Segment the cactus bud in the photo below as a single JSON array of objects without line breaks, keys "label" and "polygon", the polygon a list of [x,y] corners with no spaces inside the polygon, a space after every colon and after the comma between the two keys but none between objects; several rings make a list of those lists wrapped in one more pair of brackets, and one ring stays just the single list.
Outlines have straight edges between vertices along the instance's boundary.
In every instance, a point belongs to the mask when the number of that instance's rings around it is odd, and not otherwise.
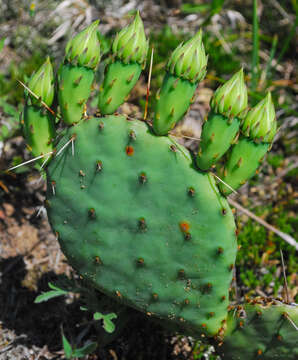
[{"label": "cactus bud", "polygon": [[235,74],[224,84],[216,90],[211,100],[211,107],[215,112],[230,118],[236,117],[240,118],[244,118],[244,112],[247,107],[248,100],[247,89],[244,80],[243,68]]},{"label": "cactus bud", "polygon": [[[39,70],[32,75],[28,83],[28,86],[30,90],[49,106],[52,104],[54,96],[54,80],[53,69],[49,58],[48,56],[45,62],[39,69]],[[34,104],[38,104],[40,102],[36,98],[31,95],[30,96]]]},{"label": "cactus bud", "polygon": [[206,55],[203,43],[202,42],[202,31],[200,30],[196,35],[185,43],[186,44],[181,43],[174,51],[167,65],[169,72],[176,76],[184,78],[192,82],[199,82],[205,77],[208,58]]},{"label": "cactus bud", "polygon": [[134,20],[131,24],[124,28],[117,34],[112,46],[112,50],[114,54],[121,60],[125,63],[135,62],[141,64],[143,64],[146,58],[148,49],[148,43],[146,39],[143,23],[138,11]]},{"label": "cactus bud", "polygon": [[66,60],[73,64],[76,60],[78,65],[93,69],[96,67],[100,59],[100,45],[97,34],[97,29],[99,20],[95,21],[84,30],[71,39],[68,43],[66,47]]},{"label": "cactus bud", "polygon": [[243,122],[242,129],[243,133],[253,139],[262,139],[263,142],[268,143],[272,142],[277,130],[277,126],[274,105],[272,101],[271,93],[269,91],[265,98],[249,111]]}]

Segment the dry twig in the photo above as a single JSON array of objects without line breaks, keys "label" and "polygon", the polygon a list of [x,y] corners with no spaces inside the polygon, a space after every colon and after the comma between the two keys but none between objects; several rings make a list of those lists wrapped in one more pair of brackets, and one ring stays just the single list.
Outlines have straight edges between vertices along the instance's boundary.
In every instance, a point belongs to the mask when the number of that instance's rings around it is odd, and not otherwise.
[{"label": "dry twig", "polygon": [[276,234],[297,250],[298,250],[298,244],[294,238],[287,234],[277,229],[256,215],[250,211],[246,209],[236,202],[230,198],[228,198],[228,202],[237,209],[245,214],[269,230],[275,233]]}]

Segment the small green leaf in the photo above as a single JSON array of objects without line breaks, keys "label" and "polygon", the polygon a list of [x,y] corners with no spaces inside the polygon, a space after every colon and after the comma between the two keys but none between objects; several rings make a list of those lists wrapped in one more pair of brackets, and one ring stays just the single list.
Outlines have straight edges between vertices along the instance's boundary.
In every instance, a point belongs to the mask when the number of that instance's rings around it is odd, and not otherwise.
[{"label": "small green leaf", "polygon": [[182,4],[181,8],[182,12],[187,14],[198,13],[203,13],[207,12],[210,8],[210,4],[201,4],[197,5],[187,4]]},{"label": "small green leaf", "polygon": [[72,354],[73,357],[77,357],[80,358],[92,353],[96,350],[97,346],[97,343],[95,342],[91,342],[82,347],[78,349],[75,349]]},{"label": "small green leaf", "polygon": [[93,316],[94,320],[98,320],[103,319],[103,316],[105,316],[101,313],[99,312],[95,312]]},{"label": "small green leaf", "polygon": [[34,303],[39,303],[47,301],[50,299],[61,296],[67,294],[67,292],[59,291],[49,291],[40,295],[35,298]]},{"label": "small green leaf", "polygon": [[64,335],[62,331],[62,339],[63,347],[65,355],[65,356],[67,359],[71,359],[73,354],[73,350],[71,345],[68,341],[66,337]]},{"label": "small green leaf", "polygon": [[4,46],[5,40],[5,38],[1,38],[3,39],[0,39],[0,52],[1,52]]},{"label": "small green leaf", "polygon": [[48,285],[52,290],[46,292],[40,295],[35,298],[34,303],[39,303],[47,301],[55,297],[66,295],[69,292],[64,290],[63,290],[53,284],[49,282]]},{"label": "small green leaf", "polygon": [[[9,104],[9,103],[5,101],[5,98],[0,98],[0,106],[5,114],[13,116],[17,121],[19,116],[19,111],[13,106]],[[1,50],[1,40],[0,42],[0,52]]]},{"label": "small green leaf", "polygon": [[49,288],[51,288],[53,290],[61,291],[68,292],[60,288],[54,284],[50,282],[48,284]]},{"label": "small green leaf", "polygon": [[115,324],[112,321],[112,320],[117,318],[117,315],[114,313],[110,313],[105,315],[99,312],[95,312],[93,316],[94,320],[103,320],[103,326],[106,332],[110,333],[114,332],[115,328]]}]

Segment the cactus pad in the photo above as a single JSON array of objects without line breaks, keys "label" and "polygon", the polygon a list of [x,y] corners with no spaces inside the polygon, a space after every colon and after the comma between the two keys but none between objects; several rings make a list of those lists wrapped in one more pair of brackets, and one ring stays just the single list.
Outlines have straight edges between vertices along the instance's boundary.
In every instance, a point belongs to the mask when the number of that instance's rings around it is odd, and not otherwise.
[{"label": "cactus pad", "polygon": [[[228,292],[237,247],[233,216],[226,200],[220,195],[210,174],[203,174],[195,169],[190,155],[187,150],[168,137],[158,137],[152,134],[146,124],[135,120],[128,120],[122,116],[108,116],[103,118],[87,119],[65,130],[64,136],[57,146],[57,154],[48,166],[48,213],[51,224],[70,263],[85,279],[108,295],[150,315],[165,319],[187,333],[213,335],[219,333],[227,316]],[[74,141],[74,149],[69,142]]]},{"label": "cactus pad", "polygon": [[230,310],[227,323],[227,331],[223,343],[217,348],[223,359],[234,360],[252,360],[256,359],[269,360],[294,360],[298,358],[298,334],[297,330],[298,318],[298,306],[294,304],[290,305],[277,301],[260,300],[256,299],[243,306],[238,306]]},{"label": "cactus pad", "polygon": [[[52,151],[53,147],[52,141],[55,137],[55,133],[54,120],[49,114],[46,109],[37,106],[31,105],[26,105],[24,109],[24,117],[23,132],[29,146],[30,146],[33,156],[38,156],[43,155]],[[45,159],[40,159],[41,164]]]},{"label": "cactus pad", "polygon": [[107,67],[106,73],[104,78],[104,82],[100,89],[99,100],[98,106],[101,113],[104,114],[111,114],[116,111],[119,106],[123,103],[130,92],[135,85],[139,78],[141,73],[141,66],[137,63],[129,63],[127,64],[117,60]]},{"label": "cactus pad", "polygon": [[99,110],[102,114],[113,114],[117,109],[123,103],[138,80],[145,62],[148,50],[148,42],[145,35],[144,28],[139,12],[137,12],[134,20],[131,24],[124,28],[117,34],[112,46],[113,56],[110,63],[107,66],[103,84],[101,85],[98,104]]},{"label": "cactus pad", "polygon": [[[224,155],[238,135],[239,127],[239,120],[236,118],[234,118],[229,121],[222,115],[211,112],[208,117],[208,119],[205,124],[201,136],[200,147],[198,152],[197,163],[198,167],[202,170],[207,170],[213,165]],[[222,141],[223,138],[226,141]]]},{"label": "cactus pad", "polygon": [[58,98],[62,117],[65,123],[69,125],[79,122],[83,114],[85,105],[89,97],[91,92],[91,88],[94,77],[94,72],[92,69],[81,66],[75,66],[71,64],[63,64],[60,69],[59,74],[59,81]]},{"label": "cactus pad", "polygon": [[237,144],[233,146],[228,155],[228,159],[227,163],[222,171],[222,180],[230,186],[230,188],[221,183],[219,186],[221,190],[224,195],[229,195],[232,191],[231,189],[237,190],[241,186],[254,174],[261,163],[263,158],[267,152],[271,144],[261,143],[258,144],[247,138],[242,137]]},{"label": "cactus pad", "polygon": [[168,73],[165,76],[160,92],[157,96],[156,101],[155,114],[153,123],[153,127],[156,134],[161,135],[166,135],[185,114],[187,111],[190,105],[196,90],[197,84],[181,78],[180,78]]}]

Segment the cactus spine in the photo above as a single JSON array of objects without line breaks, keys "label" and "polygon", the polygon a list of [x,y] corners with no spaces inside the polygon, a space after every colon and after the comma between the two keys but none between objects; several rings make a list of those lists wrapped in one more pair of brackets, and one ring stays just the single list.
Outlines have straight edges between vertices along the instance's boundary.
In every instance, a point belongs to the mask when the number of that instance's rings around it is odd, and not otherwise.
[{"label": "cactus spine", "polygon": [[[242,124],[242,130],[243,134],[239,139],[237,143],[232,147],[230,152],[227,157],[227,162],[222,172],[222,180],[236,190],[254,175],[263,158],[270,147],[277,129],[275,111],[270,92],[267,96],[254,107],[248,113]],[[229,195],[232,190],[221,183],[220,188],[224,195]]]},{"label": "cactus spine", "polygon": [[100,89],[98,105],[99,109],[102,114],[113,114],[124,101],[138,80],[146,60],[148,49],[148,42],[146,39],[144,28],[139,12],[137,12],[134,20],[130,25],[123,29],[117,34],[112,46],[112,52],[113,54],[111,62],[107,67],[103,83]]},{"label": "cactus spine", "polygon": [[156,134],[161,135],[166,135],[184,115],[188,109],[192,101],[198,84],[206,75],[207,59],[202,41],[202,31],[200,30],[195,36],[184,44],[182,43],[175,49],[167,65],[167,72],[164,78],[160,91],[156,97],[155,113],[153,123],[153,127]]},{"label": "cactus spine", "polygon": [[243,69],[242,69],[231,78],[222,86],[216,90],[211,100],[211,111],[206,122],[205,122],[203,126],[197,160],[197,164],[201,170],[207,170],[219,160],[224,155],[238,135],[239,128],[241,119],[247,106],[247,90],[244,81]]},{"label": "cactus spine", "polygon": [[[39,97],[37,100],[30,92],[27,96],[24,111],[23,131],[27,142],[34,157],[46,154],[53,150],[53,140],[55,136],[54,120],[52,116],[42,103],[43,101],[47,106],[51,106],[54,98],[54,79],[52,66],[49,57],[48,57],[46,61],[35,74],[32,75],[28,83],[28,87],[33,93]],[[39,162],[42,163],[45,159],[40,159]]]},{"label": "cactus spine", "polygon": [[70,40],[66,47],[66,54],[65,59],[59,70],[58,76],[59,80],[58,99],[63,120],[66,125],[71,125],[80,121],[86,109],[86,103],[90,95],[92,85],[94,78],[94,72],[100,58],[100,46],[97,34],[97,29],[99,21],[95,21],[89,26]]}]

